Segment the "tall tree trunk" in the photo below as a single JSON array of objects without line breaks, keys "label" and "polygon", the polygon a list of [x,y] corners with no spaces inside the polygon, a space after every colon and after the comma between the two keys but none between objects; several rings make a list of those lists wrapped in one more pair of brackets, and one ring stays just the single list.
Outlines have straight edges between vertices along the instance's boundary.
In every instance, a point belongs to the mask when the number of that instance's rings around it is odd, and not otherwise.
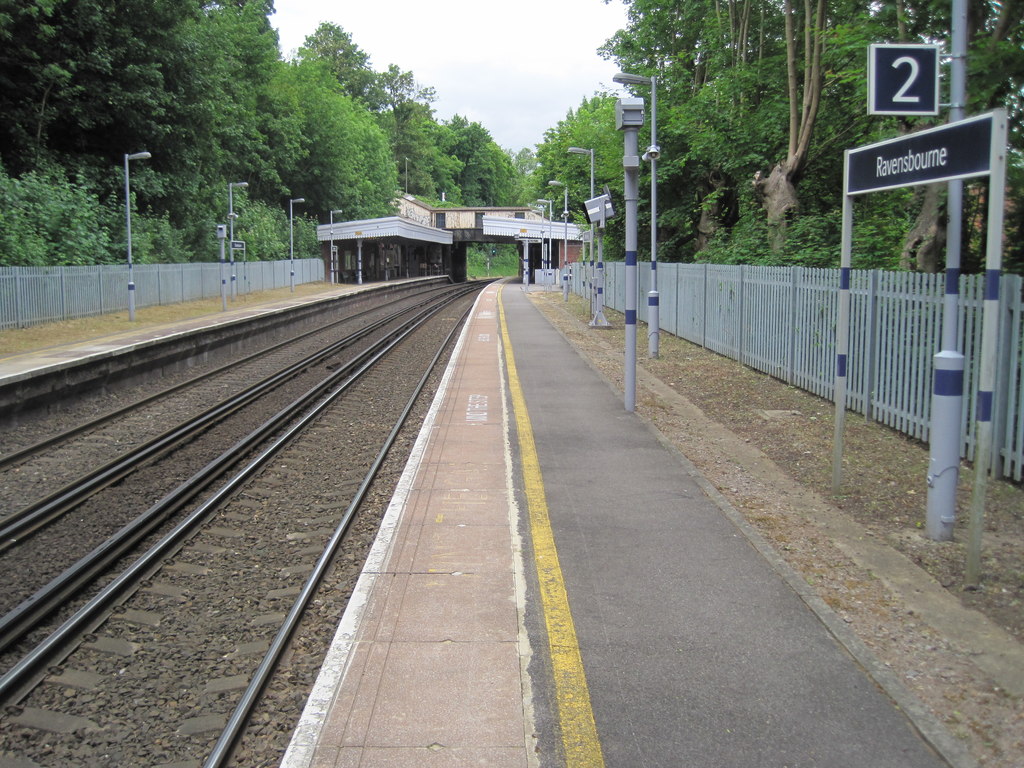
[{"label": "tall tree trunk", "polygon": [[941,195],[944,185],[940,184],[930,184],[915,189],[915,198],[921,198],[921,206],[914,226],[905,238],[900,260],[900,269],[932,273],[939,271],[939,266],[946,242],[945,216],[941,214]]},{"label": "tall tree trunk", "polygon": [[717,170],[713,170],[702,176],[698,193],[701,213],[697,226],[695,245],[697,251],[703,250],[722,226],[731,226],[738,218],[737,199],[734,180]]},{"label": "tall tree trunk", "polygon": [[816,8],[812,8],[812,0],[804,0],[803,55],[802,88],[797,63],[798,47],[796,26],[792,0],[784,0],[784,15],[787,52],[787,85],[789,108],[789,133],[786,159],[776,164],[766,177],[759,173],[754,178],[755,191],[766,212],[771,233],[772,250],[779,250],[785,241],[787,221],[799,211],[796,185],[805,168],[823,85],[821,61],[824,44],[824,30],[826,25],[825,0],[818,0]]}]

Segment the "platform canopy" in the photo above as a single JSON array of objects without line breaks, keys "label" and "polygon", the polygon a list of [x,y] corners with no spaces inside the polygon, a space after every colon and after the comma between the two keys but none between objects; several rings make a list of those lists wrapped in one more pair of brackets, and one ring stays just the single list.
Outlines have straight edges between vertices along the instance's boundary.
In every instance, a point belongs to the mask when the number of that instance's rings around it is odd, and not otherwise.
[{"label": "platform canopy", "polygon": [[373,219],[339,222],[317,226],[318,241],[373,239],[396,237],[415,241],[451,245],[453,241],[453,234],[449,231],[432,227],[402,217],[394,216]]},{"label": "platform canopy", "polygon": [[526,219],[511,218],[485,215],[483,219],[483,235],[488,236],[505,236],[518,239],[533,239],[552,238],[557,240],[564,239],[579,241],[585,239],[584,235],[576,224],[570,223],[566,226],[565,222],[556,220]]}]

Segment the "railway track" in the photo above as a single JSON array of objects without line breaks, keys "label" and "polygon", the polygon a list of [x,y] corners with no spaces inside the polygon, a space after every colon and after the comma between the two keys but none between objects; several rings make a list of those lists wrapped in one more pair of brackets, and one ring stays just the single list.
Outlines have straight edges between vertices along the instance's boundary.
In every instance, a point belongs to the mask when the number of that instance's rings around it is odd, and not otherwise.
[{"label": "railway track", "polygon": [[333,324],[319,333],[299,339],[295,349],[278,348],[241,361],[197,382],[195,388],[171,388],[161,400],[148,399],[135,408],[123,409],[120,419],[101,418],[98,428],[73,430],[65,441],[48,440],[9,465],[0,483],[8,496],[24,505],[0,519],[0,568],[24,576],[0,592],[0,654],[42,610],[35,600],[30,613],[25,601],[118,532],[135,523],[140,510],[162,502],[170,515],[173,511],[166,496],[173,493],[179,506],[203,489],[197,480],[182,488],[183,481],[210,476],[204,469],[212,462],[226,463],[242,451],[241,443],[283,407],[301,397],[315,397],[317,386],[324,387],[330,369],[337,369],[366,351],[372,334],[386,334],[388,328],[398,328],[413,313],[422,311],[423,302],[440,298],[435,290],[426,296],[412,297],[350,319],[343,327]]},{"label": "railway track", "polygon": [[[223,762],[244,738],[251,711],[266,690],[278,690],[269,680],[283,652],[295,653],[293,634],[310,604],[338,609],[336,589],[318,598],[317,586],[329,572],[355,579],[376,526],[373,521],[360,522],[359,508],[366,497],[385,500],[391,492],[372,479],[386,462],[379,446],[401,438],[399,424],[414,399],[410,392],[426,383],[426,373],[466,311],[468,296],[418,313],[431,318],[403,319],[377,331],[384,339],[363,345],[343,362],[334,351],[302,367],[320,369],[321,382],[294,398],[247,435],[262,434],[260,446],[237,440],[201,470],[220,463],[232,467],[231,479],[198,479],[194,472],[148,507],[147,514],[170,497],[173,510],[153,512],[160,524],[126,536],[132,542],[100,567],[92,564],[85,604],[32,610],[58,618],[62,626],[11,633],[0,695],[8,704],[5,729],[28,741],[44,732],[50,740],[44,751],[60,758],[39,764],[72,765],[85,733],[91,758],[79,764],[159,765],[211,754]],[[202,437],[179,437],[173,449],[155,449],[164,458],[176,456],[178,445],[202,442]],[[157,543],[152,555],[127,554],[144,540]],[[284,686],[293,709],[305,688]],[[72,509],[91,505],[123,478]],[[318,665],[314,662],[298,676],[308,684]],[[347,531],[353,523],[364,531],[353,544]],[[54,588],[53,594],[78,593],[84,586]],[[42,540],[54,526],[46,526],[28,540]],[[64,722],[70,736],[45,729]],[[290,630],[276,630],[280,618],[289,616]],[[172,500],[178,495],[195,497],[180,505]],[[218,422],[203,429],[219,433],[224,425]],[[110,564],[120,561],[116,576],[109,573]],[[94,550],[116,549],[106,541]],[[251,407],[227,407],[237,414]],[[143,466],[126,478],[147,473]]]}]

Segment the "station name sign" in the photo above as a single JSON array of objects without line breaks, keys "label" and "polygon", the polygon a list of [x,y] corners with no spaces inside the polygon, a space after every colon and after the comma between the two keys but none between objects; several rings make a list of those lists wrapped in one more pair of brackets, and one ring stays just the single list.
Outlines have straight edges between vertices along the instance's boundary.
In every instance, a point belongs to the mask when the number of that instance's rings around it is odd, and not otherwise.
[{"label": "station name sign", "polygon": [[993,114],[986,114],[898,138],[847,151],[846,194],[850,195],[986,175],[990,172],[993,141]]}]

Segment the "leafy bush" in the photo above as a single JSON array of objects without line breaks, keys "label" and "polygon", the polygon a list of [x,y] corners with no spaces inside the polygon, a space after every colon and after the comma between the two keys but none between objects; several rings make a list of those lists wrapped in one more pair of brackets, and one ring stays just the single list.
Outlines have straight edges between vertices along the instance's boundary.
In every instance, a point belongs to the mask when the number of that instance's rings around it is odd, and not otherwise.
[{"label": "leafy bush", "polygon": [[117,212],[103,206],[84,185],[70,180],[59,170],[31,171],[18,178],[9,177],[0,166],[0,266],[40,266],[53,264],[86,265],[117,262],[122,256],[118,244],[110,235],[118,219]]}]

